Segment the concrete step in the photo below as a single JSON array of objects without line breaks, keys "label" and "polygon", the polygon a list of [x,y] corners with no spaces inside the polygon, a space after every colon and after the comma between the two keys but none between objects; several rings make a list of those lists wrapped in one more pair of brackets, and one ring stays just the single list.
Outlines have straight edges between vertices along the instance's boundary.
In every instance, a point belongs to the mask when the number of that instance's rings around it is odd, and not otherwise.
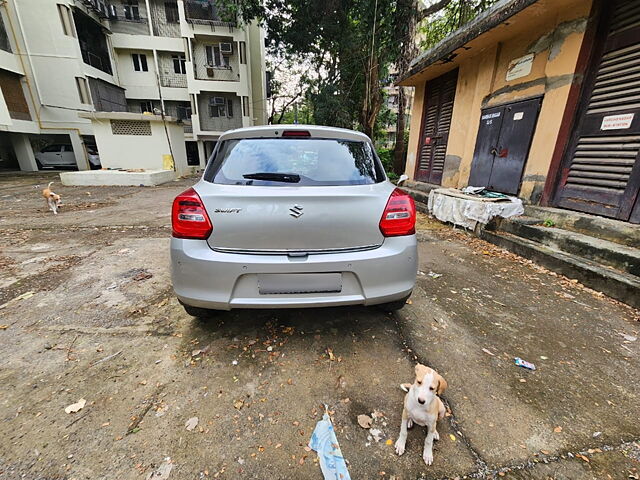
[{"label": "concrete step", "polygon": [[414,200],[416,204],[416,209],[421,212],[428,214],[428,200],[429,194],[424,192],[423,190],[419,190],[409,187],[405,184],[399,187],[399,188],[408,193]]},{"label": "concrete step", "polygon": [[581,233],[554,227],[548,227],[532,222],[532,217],[518,217],[511,219],[502,219],[499,224],[499,231],[509,233],[555,249],[609,266],[621,271],[640,277],[640,249],[635,248]]},{"label": "concrete step", "polygon": [[429,183],[407,180],[402,185],[413,190],[418,190],[423,192],[429,194],[431,190],[436,189],[442,187],[439,185]]},{"label": "concrete step", "polygon": [[562,251],[556,248],[526,239],[508,232],[484,229],[480,233],[481,238],[533,261],[551,270],[577,280],[588,287],[628,304],[636,308],[640,308],[640,279],[630,273],[618,271],[591,260]]},{"label": "concrete step", "polygon": [[605,240],[636,248],[640,248],[640,225],[569,210],[555,208],[525,205],[525,215],[532,217],[538,218],[542,221],[549,220],[554,222],[556,226],[562,229],[569,230]]}]

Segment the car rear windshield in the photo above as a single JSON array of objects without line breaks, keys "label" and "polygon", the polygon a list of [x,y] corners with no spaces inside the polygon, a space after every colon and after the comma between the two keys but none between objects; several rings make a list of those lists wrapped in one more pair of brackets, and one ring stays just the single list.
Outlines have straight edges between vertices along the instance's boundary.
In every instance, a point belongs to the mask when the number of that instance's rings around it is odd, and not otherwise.
[{"label": "car rear windshield", "polygon": [[205,180],[218,184],[235,185],[290,186],[367,185],[383,181],[385,176],[369,143],[364,142],[338,139],[298,138],[254,139],[228,139],[221,143],[205,175]]}]

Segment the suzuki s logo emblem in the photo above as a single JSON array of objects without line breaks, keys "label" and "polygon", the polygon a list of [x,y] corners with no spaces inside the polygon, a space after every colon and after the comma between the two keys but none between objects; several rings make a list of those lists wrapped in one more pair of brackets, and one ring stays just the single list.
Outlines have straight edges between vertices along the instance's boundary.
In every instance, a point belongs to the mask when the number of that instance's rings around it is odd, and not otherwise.
[{"label": "suzuki s logo emblem", "polygon": [[298,218],[303,215],[303,207],[297,204],[293,206],[293,207],[289,209],[289,214],[293,217]]}]

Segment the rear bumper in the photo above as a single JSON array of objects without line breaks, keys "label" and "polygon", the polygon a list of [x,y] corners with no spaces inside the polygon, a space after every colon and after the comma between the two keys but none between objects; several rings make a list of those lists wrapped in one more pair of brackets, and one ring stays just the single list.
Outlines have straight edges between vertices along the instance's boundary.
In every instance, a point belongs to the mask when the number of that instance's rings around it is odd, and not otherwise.
[{"label": "rear bumper", "polygon": [[[416,235],[386,238],[382,246],[372,250],[356,252],[309,255],[303,258],[291,258],[285,255],[252,255],[214,252],[205,241],[171,238],[171,250],[172,281],[175,293],[181,302],[196,307],[224,310],[235,308],[288,308],[348,305],[374,305],[398,300],[408,295],[414,287],[418,265]],[[342,289],[340,293],[259,294],[257,274],[330,273],[337,272],[342,274]]]}]

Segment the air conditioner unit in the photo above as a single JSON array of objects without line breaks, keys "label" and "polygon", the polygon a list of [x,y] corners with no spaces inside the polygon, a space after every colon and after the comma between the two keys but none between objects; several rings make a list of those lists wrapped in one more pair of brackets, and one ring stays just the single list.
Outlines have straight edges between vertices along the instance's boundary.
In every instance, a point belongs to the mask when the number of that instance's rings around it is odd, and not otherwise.
[{"label": "air conditioner unit", "polygon": [[216,105],[225,105],[225,98],[223,97],[213,97],[213,104]]},{"label": "air conditioner unit", "polygon": [[206,68],[206,72],[208,77],[213,78],[214,76],[215,69],[211,66],[207,66]]},{"label": "air conditioner unit", "polygon": [[224,54],[229,55],[233,54],[233,44],[231,43],[220,43],[219,45],[221,54],[226,55]]}]

